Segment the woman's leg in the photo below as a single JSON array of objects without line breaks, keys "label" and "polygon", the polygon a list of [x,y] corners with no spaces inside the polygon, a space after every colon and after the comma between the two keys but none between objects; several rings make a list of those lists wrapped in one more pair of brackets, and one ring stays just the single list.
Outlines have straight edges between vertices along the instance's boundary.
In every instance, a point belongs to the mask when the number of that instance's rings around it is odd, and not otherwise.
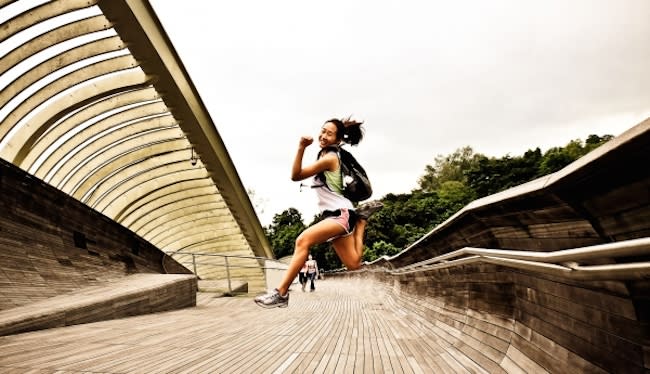
[{"label": "woman's leg", "polygon": [[342,262],[348,270],[355,270],[360,268],[363,255],[364,241],[365,230],[367,223],[367,219],[357,219],[356,225],[352,234],[347,236],[338,238],[333,241],[332,244],[337,254]]},{"label": "woman's leg", "polygon": [[355,211],[357,216],[356,226],[354,230],[353,234],[355,238],[355,249],[360,259],[363,257],[364,239],[365,231],[368,220],[370,216],[379,210],[382,209],[384,204],[380,201],[371,201],[361,205],[357,207]]},{"label": "woman's leg", "polygon": [[354,247],[355,245],[355,250],[358,256],[360,261],[363,256],[364,240],[365,229],[367,224],[367,220],[363,219],[359,219],[356,223],[355,228],[352,235],[354,236],[355,240]]},{"label": "woman's leg", "polygon": [[330,219],[324,219],[303,231],[296,240],[293,257],[285,274],[280,284],[277,288],[281,295],[286,294],[292,281],[293,281],[307,259],[310,247],[317,244],[322,243],[331,238],[342,234],[345,230],[340,224]]}]

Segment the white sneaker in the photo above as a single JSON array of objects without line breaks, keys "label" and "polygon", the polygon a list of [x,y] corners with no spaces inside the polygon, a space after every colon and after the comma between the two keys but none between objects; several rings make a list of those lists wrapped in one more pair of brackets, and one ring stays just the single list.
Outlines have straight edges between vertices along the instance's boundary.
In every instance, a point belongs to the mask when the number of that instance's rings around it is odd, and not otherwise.
[{"label": "white sneaker", "polygon": [[261,307],[268,308],[280,307],[281,308],[288,307],[289,293],[284,296],[280,295],[279,290],[275,289],[264,295],[259,295],[254,299],[255,303]]}]

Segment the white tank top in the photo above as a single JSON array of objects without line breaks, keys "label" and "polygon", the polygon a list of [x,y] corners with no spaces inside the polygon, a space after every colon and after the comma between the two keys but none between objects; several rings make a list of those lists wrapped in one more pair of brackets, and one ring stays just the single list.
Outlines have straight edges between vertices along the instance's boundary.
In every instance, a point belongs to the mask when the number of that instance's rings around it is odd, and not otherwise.
[{"label": "white tank top", "polygon": [[334,211],[343,208],[350,209],[354,209],[353,203],[342,195],[342,185],[340,169],[336,169],[335,171],[324,171],[327,186],[315,176],[313,184],[322,186],[315,188],[318,201],[318,208],[321,213],[326,210]]}]

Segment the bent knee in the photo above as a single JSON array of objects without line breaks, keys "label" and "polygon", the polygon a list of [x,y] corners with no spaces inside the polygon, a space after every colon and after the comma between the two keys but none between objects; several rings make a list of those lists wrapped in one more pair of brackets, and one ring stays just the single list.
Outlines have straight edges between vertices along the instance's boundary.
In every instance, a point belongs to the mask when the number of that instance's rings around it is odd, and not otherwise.
[{"label": "bent knee", "polygon": [[305,235],[301,234],[296,238],[295,243],[295,249],[298,250],[307,250],[312,243],[311,243]]}]

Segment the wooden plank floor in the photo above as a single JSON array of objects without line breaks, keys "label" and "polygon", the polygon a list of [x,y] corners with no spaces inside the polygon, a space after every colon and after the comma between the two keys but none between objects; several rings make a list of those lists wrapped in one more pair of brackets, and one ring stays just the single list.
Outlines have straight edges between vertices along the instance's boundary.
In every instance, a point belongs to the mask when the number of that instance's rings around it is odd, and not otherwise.
[{"label": "wooden plank floor", "polygon": [[197,307],[155,314],[0,337],[0,372],[50,374],[79,373],[384,373],[481,372],[481,368],[466,357],[454,357],[429,333],[426,325],[433,323],[413,316],[409,316],[381,292],[358,280],[352,281],[330,279],[317,282],[317,291],[304,293],[296,286],[291,294],[289,308],[263,309],[254,304],[251,297],[214,298],[212,294],[198,293]]}]

